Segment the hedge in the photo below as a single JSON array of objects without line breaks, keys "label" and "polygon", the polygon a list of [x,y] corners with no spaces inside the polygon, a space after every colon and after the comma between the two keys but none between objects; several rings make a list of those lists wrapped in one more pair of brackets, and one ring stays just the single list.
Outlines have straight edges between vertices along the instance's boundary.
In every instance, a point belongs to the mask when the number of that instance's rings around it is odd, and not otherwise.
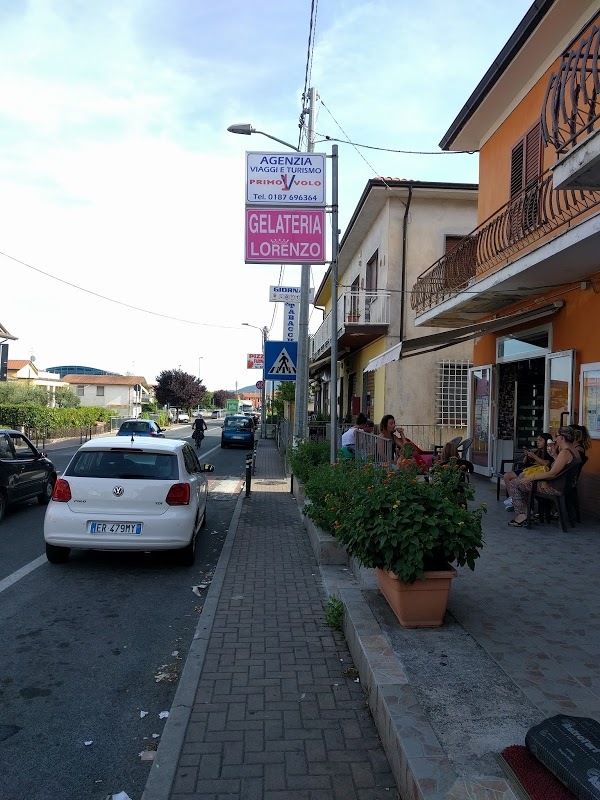
[{"label": "hedge", "polygon": [[23,404],[19,405],[0,405],[0,426],[17,429],[22,427],[40,430],[44,429],[57,430],[75,427],[89,427],[97,421],[108,421],[115,412],[107,408],[95,407],[61,408],[50,408],[33,404]]}]

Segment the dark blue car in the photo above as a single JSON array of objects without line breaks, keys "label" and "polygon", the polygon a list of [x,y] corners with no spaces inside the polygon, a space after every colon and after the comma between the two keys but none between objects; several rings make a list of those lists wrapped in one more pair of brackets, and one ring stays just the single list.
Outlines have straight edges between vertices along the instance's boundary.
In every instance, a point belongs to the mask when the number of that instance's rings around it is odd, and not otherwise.
[{"label": "dark blue car", "polygon": [[139,419],[125,420],[119,428],[117,436],[140,436],[159,437],[164,438],[164,429],[160,428],[154,420]]},{"label": "dark blue car", "polygon": [[243,415],[229,415],[224,418],[224,422],[222,428],[221,447],[224,448],[238,446],[248,449],[253,449],[254,445],[254,424],[252,419]]}]

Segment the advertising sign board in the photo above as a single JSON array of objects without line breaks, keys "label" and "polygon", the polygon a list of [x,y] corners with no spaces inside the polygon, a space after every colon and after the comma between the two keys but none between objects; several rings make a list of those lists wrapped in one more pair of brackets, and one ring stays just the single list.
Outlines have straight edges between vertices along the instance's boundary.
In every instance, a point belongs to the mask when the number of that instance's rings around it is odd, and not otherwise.
[{"label": "advertising sign board", "polygon": [[245,263],[256,263],[299,264],[305,263],[320,264],[326,263],[325,232],[325,209],[261,208],[246,207],[246,242]]},{"label": "advertising sign board", "polygon": [[246,203],[253,205],[322,206],[326,204],[325,193],[326,155],[314,153],[246,152]]},{"label": "advertising sign board", "polygon": [[286,302],[284,306],[284,318],[283,339],[286,341],[298,341],[299,325],[299,303],[288,303]]},{"label": "advertising sign board", "polygon": [[239,401],[236,399],[226,399],[226,410],[228,414],[234,414],[238,413],[239,405]]},{"label": "advertising sign board", "polygon": [[[299,303],[301,296],[301,287],[277,286],[270,286],[269,291],[269,301],[274,302]],[[314,288],[310,288],[309,298],[309,302],[314,302]]]},{"label": "advertising sign board", "polygon": [[261,352],[257,354],[247,354],[247,369],[263,369],[264,365],[264,356]]}]

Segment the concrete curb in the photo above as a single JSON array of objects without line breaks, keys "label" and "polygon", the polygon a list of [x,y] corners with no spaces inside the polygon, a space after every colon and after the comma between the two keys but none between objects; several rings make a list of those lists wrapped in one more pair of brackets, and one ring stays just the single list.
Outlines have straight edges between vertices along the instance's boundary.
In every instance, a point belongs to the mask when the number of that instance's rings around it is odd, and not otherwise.
[{"label": "concrete curb", "polygon": [[245,496],[241,494],[238,498],[232,519],[190,648],[162,736],[141,800],[168,800],[173,784],[197,690],[224,580],[234,543]]}]

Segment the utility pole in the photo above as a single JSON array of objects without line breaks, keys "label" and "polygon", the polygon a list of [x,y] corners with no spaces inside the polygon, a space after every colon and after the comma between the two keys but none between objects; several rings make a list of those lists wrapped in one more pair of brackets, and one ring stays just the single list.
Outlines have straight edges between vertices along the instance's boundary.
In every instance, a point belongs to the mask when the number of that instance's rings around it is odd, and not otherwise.
[{"label": "utility pole", "polygon": [[338,145],[332,145],[332,232],[331,245],[332,249],[331,274],[331,299],[332,303],[331,318],[331,342],[330,397],[331,408],[330,419],[331,432],[330,449],[330,463],[337,463],[338,438],[338,399],[337,395],[338,377],[338,262],[339,239],[338,218]]},{"label": "utility pole", "polygon": [[[308,386],[309,331],[308,329],[309,313],[310,279],[311,264],[303,263],[301,267],[301,284],[299,318],[298,358],[296,377],[295,398],[294,433],[294,447],[307,438]],[[316,89],[310,87],[309,94],[307,136],[307,152],[314,152],[315,124]]]}]

